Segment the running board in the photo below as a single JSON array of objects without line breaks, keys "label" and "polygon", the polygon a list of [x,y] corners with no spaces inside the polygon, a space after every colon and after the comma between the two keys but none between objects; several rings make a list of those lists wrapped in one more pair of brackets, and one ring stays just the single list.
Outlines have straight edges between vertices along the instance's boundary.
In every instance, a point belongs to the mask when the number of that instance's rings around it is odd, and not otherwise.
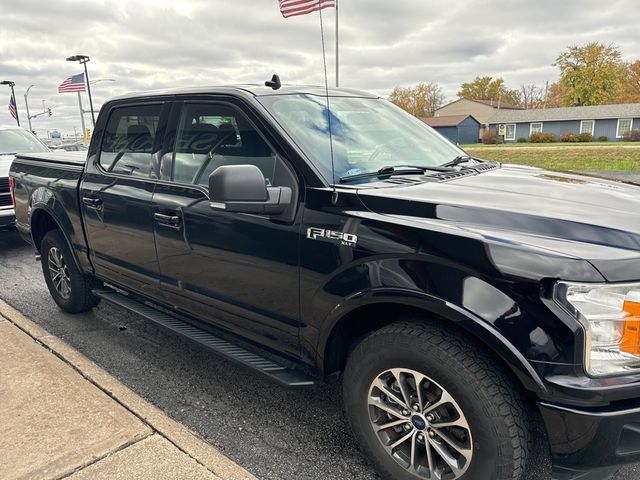
[{"label": "running board", "polygon": [[105,300],[128,310],[186,337],[218,354],[242,364],[288,387],[298,387],[315,385],[315,381],[304,373],[285,366],[245,349],[169,314],[138,301],[126,295],[108,288],[93,289],[95,295]]}]

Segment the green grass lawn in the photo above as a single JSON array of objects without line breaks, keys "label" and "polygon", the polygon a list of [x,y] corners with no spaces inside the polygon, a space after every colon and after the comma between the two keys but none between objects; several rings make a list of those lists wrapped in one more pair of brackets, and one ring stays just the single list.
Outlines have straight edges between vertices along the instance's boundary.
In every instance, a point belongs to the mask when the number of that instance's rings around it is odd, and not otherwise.
[{"label": "green grass lawn", "polygon": [[606,143],[593,142],[589,143],[518,144],[492,145],[465,145],[461,147],[470,154],[479,158],[507,163],[513,163],[559,170],[640,170],[640,143],[635,142]]}]

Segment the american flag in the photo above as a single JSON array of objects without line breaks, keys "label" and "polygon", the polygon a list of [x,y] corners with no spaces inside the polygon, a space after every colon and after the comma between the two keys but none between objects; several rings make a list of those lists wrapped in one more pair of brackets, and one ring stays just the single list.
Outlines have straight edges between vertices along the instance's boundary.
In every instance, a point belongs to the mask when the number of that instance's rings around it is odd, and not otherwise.
[{"label": "american flag", "polygon": [[17,107],[15,97],[13,93],[12,93],[8,107],[8,110],[13,118],[17,120]]},{"label": "american flag", "polygon": [[279,0],[279,4],[280,10],[284,18],[295,16],[308,14],[325,8],[335,7],[335,0]]},{"label": "american flag", "polygon": [[84,72],[76,75],[71,76],[66,79],[59,85],[58,90],[59,93],[70,92],[85,92],[85,79]]}]

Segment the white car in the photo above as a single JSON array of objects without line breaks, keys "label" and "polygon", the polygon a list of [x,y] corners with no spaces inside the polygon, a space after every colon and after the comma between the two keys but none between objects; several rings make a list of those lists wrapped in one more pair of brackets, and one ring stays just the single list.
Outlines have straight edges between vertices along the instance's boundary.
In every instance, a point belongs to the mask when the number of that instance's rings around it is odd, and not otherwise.
[{"label": "white car", "polygon": [[48,152],[49,150],[45,145],[32,134],[22,128],[16,126],[4,127],[0,126],[0,230],[12,228],[15,222],[14,210],[9,188],[9,169],[16,153],[31,153]]}]

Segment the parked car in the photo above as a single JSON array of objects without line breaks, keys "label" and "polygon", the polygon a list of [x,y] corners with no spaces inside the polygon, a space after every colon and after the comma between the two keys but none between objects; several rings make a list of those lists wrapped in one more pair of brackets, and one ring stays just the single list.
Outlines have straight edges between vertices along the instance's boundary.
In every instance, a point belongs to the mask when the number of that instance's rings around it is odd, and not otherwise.
[{"label": "parked car", "polygon": [[14,210],[10,193],[9,174],[9,169],[16,153],[39,153],[48,151],[47,147],[32,134],[25,130],[19,127],[4,127],[0,126],[0,230],[2,230],[13,227],[15,221]]},{"label": "parked car", "polygon": [[342,381],[346,411],[357,441],[385,479],[518,480],[523,475],[536,424],[543,423],[556,479],[605,479],[621,464],[640,460],[640,187],[598,179],[473,159],[418,120],[377,96],[351,90],[286,87],[247,86],[172,90],[119,97],[103,104],[86,159],[68,154],[19,154],[11,167],[18,229],[41,257],[44,276],[53,299],[65,312],[86,312],[104,299],[186,336],[287,386],[307,386],[319,381]]}]

